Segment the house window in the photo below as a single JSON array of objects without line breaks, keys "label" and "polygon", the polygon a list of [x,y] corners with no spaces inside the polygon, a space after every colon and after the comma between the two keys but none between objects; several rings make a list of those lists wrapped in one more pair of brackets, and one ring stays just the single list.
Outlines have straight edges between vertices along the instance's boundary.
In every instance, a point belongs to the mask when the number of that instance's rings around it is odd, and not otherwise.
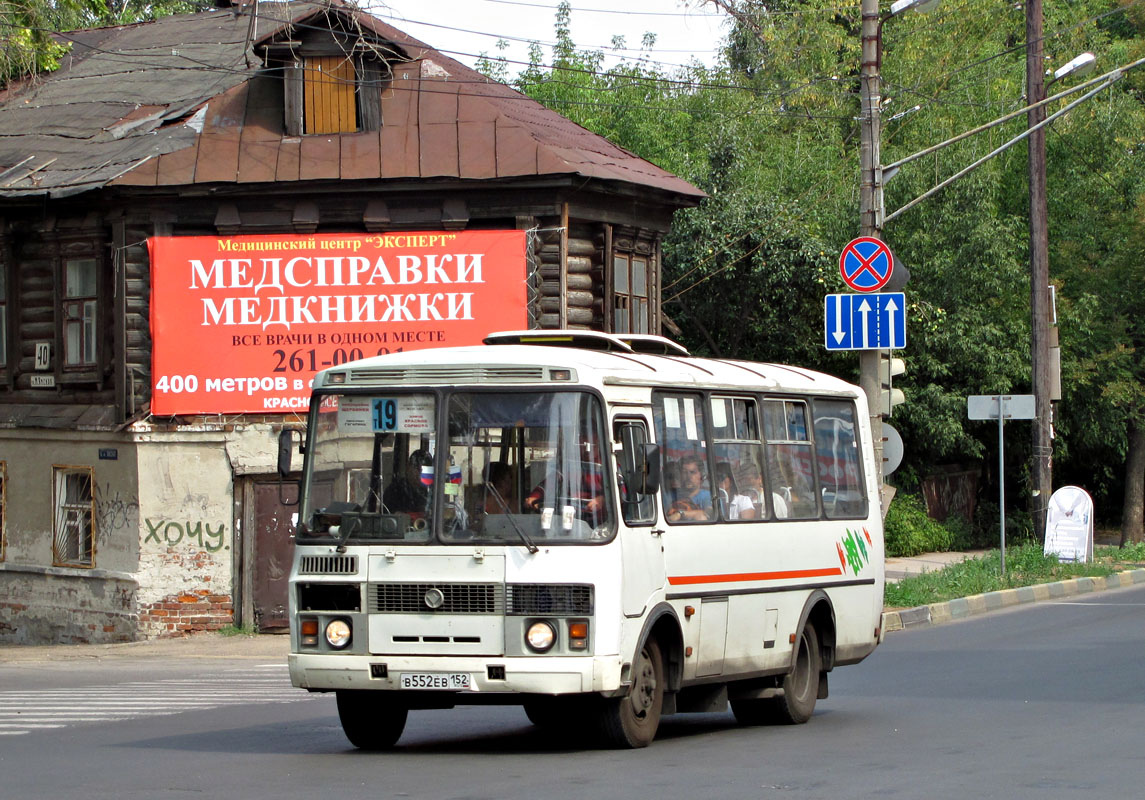
[{"label": "house window", "polygon": [[354,61],[345,55],[309,57],[304,60],[303,77],[305,133],[314,134],[353,132],[359,129],[357,112],[356,83],[356,73]]},{"label": "house window", "polygon": [[0,562],[5,561],[6,539],[6,461],[0,461]]},{"label": "house window", "polygon": [[63,337],[64,367],[81,367],[94,366],[97,362],[97,300],[98,268],[96,259],[92,258],[69,259],[64,262]]},{"label": "house window", "polygon": [[649,276],[649,262],[646,256],[631,254],[615,254],[613,258],[613,333],[650,333]]},{"label": "house window", "polygon": [[91,467],[67,467],[57,466],[53,468],[54,492],[54,521],[53,564],[58,566],[94,567],[94,545],[93,476]]}]

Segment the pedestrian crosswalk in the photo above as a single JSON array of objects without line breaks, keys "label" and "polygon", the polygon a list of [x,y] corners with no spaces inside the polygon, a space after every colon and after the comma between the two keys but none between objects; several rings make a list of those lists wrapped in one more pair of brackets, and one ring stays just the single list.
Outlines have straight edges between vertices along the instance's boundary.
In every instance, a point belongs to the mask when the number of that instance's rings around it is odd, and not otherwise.
[{"label": "pedestrian crosswalk", "polygon": [[298,702],[314,696],[291,686],[285,664],[268,664],[220,671],[207,676],[192,678],[174,678],[72,688],[53,688],[24,691],[0,691],[0,737],[28,734],[35,731],[153,716],[169,715],[230,705]]}]

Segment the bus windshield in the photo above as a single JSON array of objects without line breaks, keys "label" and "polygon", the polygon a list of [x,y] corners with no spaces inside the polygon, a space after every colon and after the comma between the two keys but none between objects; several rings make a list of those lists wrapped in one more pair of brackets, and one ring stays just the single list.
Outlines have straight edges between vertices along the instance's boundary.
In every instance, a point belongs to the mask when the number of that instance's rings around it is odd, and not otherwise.
[{"label": "bus windshield", "polygon": [[[299,539],[338,543],[396,542],[518,544],[533,550],[539,544],[604,541],[614,535],[615,521],[607,447],[599,399],[585,391],[509,393],[503,390],[435,394],[394,392],[322,396],[313,418],[299,529]],[[439,402],[443,402],[447,429],[439,432]]]}]

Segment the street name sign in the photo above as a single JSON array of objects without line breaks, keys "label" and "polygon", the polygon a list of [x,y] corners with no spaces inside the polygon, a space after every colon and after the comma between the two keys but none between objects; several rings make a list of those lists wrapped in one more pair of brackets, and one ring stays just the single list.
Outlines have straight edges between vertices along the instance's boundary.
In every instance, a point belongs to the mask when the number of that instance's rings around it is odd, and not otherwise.
[{"label": "street name sign", "polygon": [[1002,418],[1018,420],[1035,418],[1035,395],[1003,395],[971,396],[967,397],[968,419],[977,420],[999,419],[999,409],[1002,408]]},{"label": "street name sign", "polygon": [[841,275],[847,286],[856,291],[863,292],[874,292],[884,287],[890,279],[893,271],[894,259],[889,247],[882,241],[873,237],[859,237],[848,243],[841,253],[839,262]]},{"label": "street name sign", "polygon": [[871,293],[862,295],[848,294],[830,294],[825,297],[825,345],[828,350],[882,350],[901,349],[906,346],[905,293]]},{"label": "street name sign", "polygon": [[1000,527],[1000,559],[1001,573],[1005,575],[1005,468],[1003,426],[1005,420],[1026,420],[1035,418],[1035,395],[987,395],[985,396],[968,396],[967,401],[968,418],[972,420],[998,420],[998,442],[999,454],[998,459]]}]

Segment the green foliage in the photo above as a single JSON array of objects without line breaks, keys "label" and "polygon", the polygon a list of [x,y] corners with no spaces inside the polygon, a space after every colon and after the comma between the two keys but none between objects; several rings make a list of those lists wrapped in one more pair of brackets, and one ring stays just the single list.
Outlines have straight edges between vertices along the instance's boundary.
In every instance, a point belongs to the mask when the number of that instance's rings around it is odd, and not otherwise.
[{"label": "green foliage", "polygon": [[914,556],[926,552],[942,552],[951,550],[957,538],[953,530],[927,516],[923,502],[917,496],[898,494],[891,503],[884,524],[885,551],[888,557]]},{"label": "green foliage", "polygon": [[215,632],[220,636],[229,638],[239,636],[253,636],[257,634],[257,631],[252,623],[247,623],[241,626],[232,625],[223,626]]}]

